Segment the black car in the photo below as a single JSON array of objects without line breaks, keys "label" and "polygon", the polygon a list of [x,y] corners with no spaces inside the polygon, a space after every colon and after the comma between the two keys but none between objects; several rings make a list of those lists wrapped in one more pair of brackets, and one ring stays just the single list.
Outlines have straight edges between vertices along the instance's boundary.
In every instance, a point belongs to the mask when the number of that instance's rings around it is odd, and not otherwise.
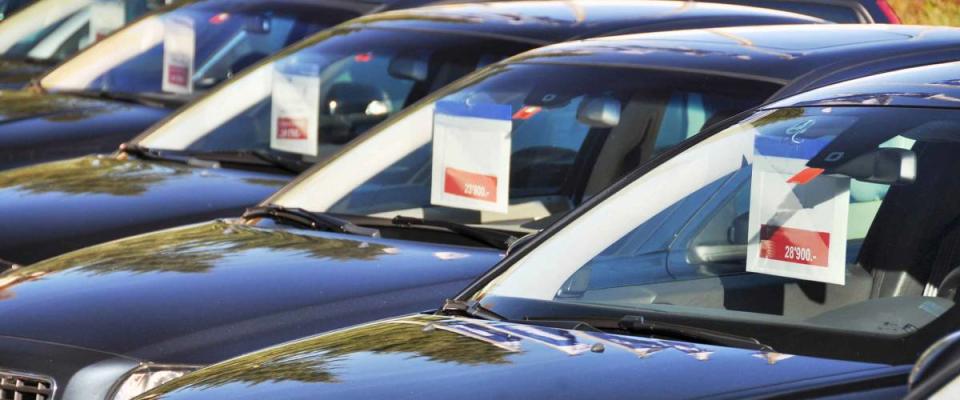
[{"label": "black car", "polygon": [[[565,3],[518,2],[464,5],[374,14],[317,35],[254,68],[218,90],[175,113],[128,144],[119,156],[91,156],[0,172],[0,219],[8,229],[0,230],[0,258],[23,265],[86,246],[139,233],[222,217],[233,217],[262,200],[316,162],[324,159],[362,132],[432,92],[478,68],[523,51],[554,42],[615,33],[742,24],[815,23],[817,19],[768,10],[722,5],[691,6],[680,2],[641,2],[634,4],[601,1]],[[111,137],[118,144],[121,135],[105,135],[101,126],[120,127],[122,118],[131,119],[149,110],[151,118],[159,115],[157,108],[124,105],[126,111],[97,115],[96,110],[77,109],[74,113],[90,117],[68,121],[81,134],[95,136],[98,143]],[[40,124],[63,125],[38,119],[8,125],[22,127],[15,137],[42,136],[43,132],[27,130]],[[296,139],[278,139],[281,124],[293,121],[288,127],[298,128]],[[61,141],[62,125],[54,139],[76,153],[83,146],[77,141]],[[0,155],[7,132],[0,124]],[[25,214],[32,214],[30,226],[20,224]],[[16,157],[28,158],[32,150],[21,149]],[[764,90],[753,100],[758,102],[771,92]],[[63,79],[83,79],[76,73]],[[65,119],[60,114],[49,119]]]},{"label": "black car", "polygon": [[[902,27],[895,30],[864,26],[820,26],[828,31],[804,48],[793,42],[790,51],[770,47],[781,38],[818,37],[811,27],[755,27],[635,35],[548,46],[493,65],[427,97],[371,131],[241,218],[192,225],[115,241],[70,253],[0,275],[0,358],[5,369],[41,376],[60,385],[59,397],[71,398],[71,388],[101,387],[97,398],[108,396],[108,386],[127,394],[197,367],[280,342],[357,323],[427,309],[457,292],[496,263],[509,246],[520,246],[518,236],[541,229],[645,160],[665,153],[706,126],[775,96],[810,86],[795,77],[814,75],[824,83],[842,77],[826,75],[848,59],[865,71],[857,52],[909,53],[910,46],[880,45],[882,38],[920,37],[924,40],[955,42],[956,31]],[[495,159],[486,139],[511,139],[509,176],[493,172],[496,183],[509,179],[509,194],[490,203],[506,205],[506,213],[464,202],[501,191],[487,179],[475,179],[476,187],[459,191],[462,177],[485,173],[468,168],[453,152],[457,132],[478,132],[482,135],[463,135],[480,143],[465,150]],[[125,169],[114,176],[151,177],[179,165],[165,162],[144,170]],[[127,218],[117,208],[87,211],[90,221]],[[434,186],[439,192],[471,194],[451,208],[448,197],[432,200]],[[22,214],[49,215],[54,199]],[[223,179],[221,170],[205,169],[190,176]],[[432,185],[449,174],[455,184]],[[823,37],[831,37],[833,46],[823,47]],[[182,197],[168,192],[166,203]]]},{"label": "black car", "polygon": [[[137,135],[182,105],[260,60],[308,36],[342,22],[383,7],[383,3],[336,0],[196,0],[165,8],[139,20],[77,54],[23,91],[3,92],[0,98],[0,170],[88,154],[115,150],[118,144]],[[62,7],[69,2],[50,0]],[[12,22],[8,20],[0,23],[0,27]]]},{"label": "black car", "polygon": [[769,8],[799,13],[813,16],[837,23],[871,23],[900,24],[901,20],[887,0],[705,0],[705,1],[729,4],[735,4]]},{"label": "black car", "polygon": [[[10,16],[0,27],[0,89],[21,89],[33,79],[39,77],[65,59],[142,15],[166,4],[163,0],[83,0],[75,1],[53,0],[26,1],[20,0],[0,1],[0,16]],[[13,16],[7,12],[24,7]]]},{"label": "black car", "polygon": [[[938,340],[958,329],[960,206],[955,200],[960,190],[960,129],[960,63],[946,63],[887,73],[819,89],[769,105],[733,124],[699,135],[636,171],[532,239],[436,312],[387,320],[302,339],[226,361],[170,383],[141,399],[378,398],[489,399],[650,397],[667,399],[844,398],[898,399],[907,394],[908,374],[927,348],[944,351]],[[921,359],[914,379],[933,383],[931,367],[957,358],[928,356]],[[956,355],[956,337],[947,340],[949,354]]]}]

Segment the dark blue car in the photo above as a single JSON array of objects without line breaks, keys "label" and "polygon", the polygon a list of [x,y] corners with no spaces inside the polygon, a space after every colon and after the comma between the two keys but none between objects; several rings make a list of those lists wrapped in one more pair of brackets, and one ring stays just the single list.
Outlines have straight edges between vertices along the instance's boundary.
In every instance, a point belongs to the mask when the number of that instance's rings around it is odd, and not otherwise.
[{"label": "dark blue car", "polygon": [[[428,97],[376,127],[244,216],[151,233],[90,247],[0,275],[0,368],[45,377],[43,381],[57,383],[62,398],[74,398],[73,390],[97,390],[95,398],[110,397],[113,392],[134,393],[198,367],[281,342],[355,324],[435,307],[495,265],[509,247],[522,246],[524,234],[536,232],[588,201],[645,160],[663,156],[700,131],[773,96],[845,77],[828,73],[845,60],[859,67],[844,74],[867,73],[873,64],[861,64],[861,52],[889,51],[892,57],[876,68],[890,68],[899,54],[916,63],[912,50],[924,43],[956,42],[956,31],[833,25],[732,28],[632,35],[549,46],[495,64]],[[134,183],[164,174],[214,182],[226,175],[225,168],[198,168],[190,176],[173,161],[113,173]],[[509,172],[479,169],[471,153],[489,160],[509,149]],[[114,207],[84,213],[91,220],[128,218]],[[30,214],[52,216],[53,204],[69,195],[52,194]],[[645,261],[653,272],[664,270],[662,254]],[[159,185],[168,205],[190,194],[167,192]],[[615,270],[597,284],[615,284],[619,278]],[[223,189],[196,183],[191,191]],[[685,175],[671,174],[662,178],[681,182]],[[593,227],[597,236],[609,229],[599,224]],[[123,162],[99,158],[105,167]],[[684,159],[693,167],[704,161]],[[503,23],[518,28],[512,17]],[[628,268],[623,279],[635,279]],[[642,210],[640,200],[630,208]]]},{"label": "dark blue car", "polygon": [[[21,91],[4,91],[0,97],[0,170],[114,150],[118,144],[134,137],[184,104],[259,61],[308,36],[342,22],[381,8],[392,3],[330,0],[271,0],[251,1],[229,0],[198,0],[163,8],[142,18],[78,53]],[[89,0],[72,1],[47,0],[34,4],[34,8],[49,5],[62,12],[73,11],[68,20],[76,15],[90,17]],[[17,36],[2,32],[17,21],[11,19],[0,24],[0,53],[5,48],[4,41],[10,41],[11,50],[18,50]],[[27,28],[34,29],[36,23],[26,15],[32,8],[22,12]]]},{"label": "dark blue car", "polygon": [[[131,235],[221,217],[235,217],[276,191],[299,173],[331,155],[360,134],[436,90],[478,68],[539,46],[565,40],[620,33],[751,24],[816,23],[820,20],[782,12],[725,5],[690,5],[680,2],[597,2],[575,3],[524,2],[462,5],[374,14],[320,33],[264,62],[160,122],[123,147],[118,155],[95,155],[0,172],[0,218],[7,229],[0,230],[0,259],[24,265],[80,248]],[[109,140],[113,150],[143,122],[157,119],[169,109],[58,95],[17,94],[0,96],[0,114],[19,98],[28,108],[25,113],[38,112],[34,102],[53,102],[43,118],[20,118],[10,111],[10,124],[0,123],[0,156],[23,161],[95,153]],[[125,64],[115,73],[97,74],[87,61],[76,71],[67,63],[44,81],[85,82],[92,78],[95,85],[124,77],[140,77],[143,68],[155,73],[148,79],[127,79],[125,85],[144,91],[161,90],[160,55]],[[112,41],[126,42],[127,32],[149,29],[149,19],[84,52],[76,61],[102,56]],[[287,41],[276,35],[257,36],[240,31],[236,49],[250,49]],[[774,83],[750,94],[750,102],[729,104],[738,110],[758,104],[780,86]],[[222,62],[196,67],[199,75],[229,76]],[[295,135],[277,140],[280,125],[298,130]],[[282,24],[276,16],[273,31],[293,29],[298,23]],[[266,7],[273,3],[237,2],[237,7]],[[928,42],[939,47],[939,38]]]},{"label": "dark blue car", "polygon": [[0,26],[0,89],[20,89],[72,55],[148,12],[163,6],[164,0],[78,0],[74,1],[56,0],[0,0],[0,20],[5,20]]},{"label": "dark blue car", "polygon": [[[679,398],[848,398],[901,399],[907,392],[908,376],[925,349],[960,327],[958,251],[960,170],[960,62],[897,71],[830,86],[773,103],[739,120],[693,138],[601,193],[528,242],[434,313],[385,320],[291,342],[236,358],[199,371],[148,394],[142,399],[377,398]],[[914,389],[930,394],[940,386],[917,385],[918,376],[932,383],[929,359],[944,351],[938,343],[913,375]],[[955,366],[956,358],[941,357],[940,367]]]}]

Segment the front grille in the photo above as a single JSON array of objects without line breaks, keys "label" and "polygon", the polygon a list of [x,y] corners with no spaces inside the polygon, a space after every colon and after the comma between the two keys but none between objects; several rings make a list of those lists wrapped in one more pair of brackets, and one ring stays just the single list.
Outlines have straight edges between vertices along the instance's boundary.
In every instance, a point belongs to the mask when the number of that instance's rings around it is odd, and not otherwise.
[{"label": "front grille", "polygon": [[24,373],[12,372],[0,370],[0,400],[48,400],[52,398],[55,390],[54,382],[52,379]]}]

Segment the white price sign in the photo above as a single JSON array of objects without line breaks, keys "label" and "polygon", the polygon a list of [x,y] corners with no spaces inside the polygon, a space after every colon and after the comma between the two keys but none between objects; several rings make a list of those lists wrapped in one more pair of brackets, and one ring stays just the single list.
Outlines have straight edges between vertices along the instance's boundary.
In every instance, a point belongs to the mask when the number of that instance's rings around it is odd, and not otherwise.
[{"label": "white price sign", "polygon": [[436,106],[433,128],[433,151],[431,204],[467,209],[507,213],[509,204],[509,182],[511,147],[512,109],[509,105],[489,104],[469,105],[452,101],[440,101]]},{"label": "white price sign", "polygon": [[[806,167],[807,162],[833,140],[834,136],[823,136],[816,138],[804,138],[800,135],[772,136],[758,135],[755,139],[755,150],[751,186],[747,271],[841,285],[845,284],[847,230],[850,195],[850,178],[820,175],[824,171]],[[809,119],[789,128],[794,131],[810,129],[815,121]]]},{"label": "white price sign", "polygon": [[126,21],[126,15],[125,2],[122,0],[95,0],[91,7],[91,13],[89,22],[90,42],[93,43],[101,40],[125,25]]},{"label": "white price sign", "polygon": [[271,140],[271,148],[283,151],[314,156],[318,154],[319,141],[318,137],[320,90],[319,66],[315,65],[289,65],[285,66],[275,65],[274,69],[272,85]]},{"label": "white price sign", "polygon": [[163,78],[162,91],[180,94],[189,94],[193,92],[193,81],[196,41],[194,22],[191,18],[173,16],[164,19],[164,39]]}]

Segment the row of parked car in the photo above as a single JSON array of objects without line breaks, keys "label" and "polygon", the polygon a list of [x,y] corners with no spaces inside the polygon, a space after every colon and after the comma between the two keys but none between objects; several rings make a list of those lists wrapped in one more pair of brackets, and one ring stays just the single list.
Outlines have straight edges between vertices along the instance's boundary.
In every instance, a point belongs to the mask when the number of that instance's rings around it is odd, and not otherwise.
[{"label": "row of parked car", "polygon": [[385,0],[34,0],[0,23],[0,160],[0,400],[350,398],[921,398],[956,395],[960,275],[960,209],[953,200],[960,189],[960,28],[901,25],[885,1],[826,0],[687,2],[664,0],[479,1]]}]

